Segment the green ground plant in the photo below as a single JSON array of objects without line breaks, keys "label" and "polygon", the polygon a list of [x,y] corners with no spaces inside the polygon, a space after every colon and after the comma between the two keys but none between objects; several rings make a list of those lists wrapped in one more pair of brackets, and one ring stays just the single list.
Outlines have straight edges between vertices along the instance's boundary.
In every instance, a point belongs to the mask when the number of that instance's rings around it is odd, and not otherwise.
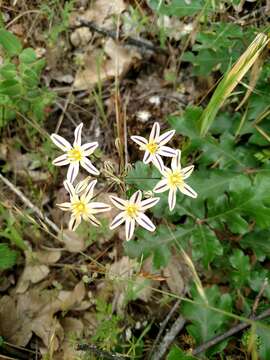
[{"label": "green ground plant", "polygon": [[[270,359],[270,321],[256,322],[250,317],[269,308],[270,290],[268,283],[270,254],[270,124],[269,86],[270,66],[264,61],[270,37],[254,28],[243,29],[240,25],[214,21],[209,31],[206,26],[206,16],[214,13],[218,8],[217,2],[196,0],[189,4],[185,1],[149,0],[149,4],[160,16],[197,17],[201,26],[194,39],[194,43],[183,55],[181,60],[192,67],[192,76],[207,76],[214,73],[221,79],[212,92],[200,105],[189,105],[182,111],[177,111],[166,119],[167,125],[176,131],[178,144],[181,149],[183,167],[195,162],[196,168],[194,174],[188,182],[198,193],[196,200],[178,193],[175,208],[170,212],[167,193],[158,194],[160,201],[149,211],[158,225],[154,233],[141,228],[136,229],[134,238],[124,244],[125,255],[136,259],[139,265],[152,256],[152,272],[164,269],[169,263],[174,253],[181,254],[191,270],[193,276],[189,290],[189,297],[183,298],[180,311],[186,320],[185,331],[196,347],[225,332],[239,320],[248,322],[252,326],[240,336],[235,336],[234,340],[246,357]],[[18,39],[10,32],[0,28],[0,43],[4,56],[4,62],[0,69],[0,129],[22,115],[40,123],[44,120],[46,107],[53,101],[53,95],[41,86],[41,74],[45,64],[44,59],[38,59],[33,48],[24,49]],[[125,353],[135,359],[143,355],[144,339],[152,324],[148,324],[138,337],[132,336],[127,342],[123,335],[123,317],[114,313],[112,305],[98,298],[95,305],[97,322],[96,332],[90,340],[101,348],[109,352]],[[1,206],[0,213],[3,226],[0,235],[6,242],[0,245],[0,272],[15,266],[19,255],[16,249],[25,250],[26,246],[20,232],[14,224],[14,220]],[[147,197],[162,177],[156,167],[137,161],[119,187],[124,197],[130,197],[140,189]],[[90,184],[71,187],[73,181],[63,184],[70,194],[70,203],[62,203],[62,209],[80,212],[85,209],[81,195]],[[79,228],[78,235],[87,234],[89,246],[104,236],[108,230],[108,219],[100,221],[92,217],[100,227],[88,230],[85,224]],[[60,143],[68,161],[62,165],[72,166],[84,156],[80,153],[82,124],[76,128],[78,142],[75,147]],[[205,350],[202,356],[208,359],[227,358],[227,348],[232,336]],[[63,21],[59,26],[53,27],[49,37],[53,45],[61,32],[66,30],[73,2],[67,2],[61,14]],[[102,97],[103,86],[100,81],[92,94],[102,119],[101,125],[109,125]],[[171,346],[167,360],[194,359],[190,351],[184,351],[179,344]],[[126,302],[137,300],[140,287],[134,289],[128,282]],[[132,25],[140,20],[139,31],[146,24],[135,9],[130,19]],[[259,60],[261,65],[254,84],[248,76]],[[54,15],[49,7],[58,3],[53,1],[42,8],[53,22]],[[110,210],[108,204],[98,203],[99,208]],[[44,143],[48,152],[54,153],[49,144]],[[165,296],[178,298],[176,294],[164,293]],[[148,280],[139,284],[143,287],[149,286]],[[53,134],[55,142],[59,141],[59,134]],[[227,1],[229,7],[237,1]],[[94,176],[99,175],[99,171],[94,168]],[[92,191],[97,182],[92,179]],[[254,311],[254,304],[259,295],[259,300]],[[90,196],[86,205],[91,204]]]},{"label": "green ground plant", "polygon": [[10,32],[2,28],[0,31],[0,43],[1,49],[4,53],[4,60],[0,70],[0,128],[4,127],[11,121],[15,119],[21,115],[40,122],[44,119],[46,114],[45,110],[51,103],[54,97],[53,94],[41,85],[41,73],[45,65],[45,59],[38,59],[34,49],[30,48],[23,49],[22,45],[19,39]]}]

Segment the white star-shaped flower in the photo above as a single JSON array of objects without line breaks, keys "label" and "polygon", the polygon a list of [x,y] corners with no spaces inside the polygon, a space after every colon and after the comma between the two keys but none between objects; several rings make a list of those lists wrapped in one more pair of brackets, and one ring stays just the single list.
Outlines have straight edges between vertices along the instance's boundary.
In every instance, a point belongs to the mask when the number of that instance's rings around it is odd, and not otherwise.
[{"label": "white star-shaped flower", "polygon": [[146,165],[151,162],[158,168],[161,173],[164,168],[163,160],[162,160],[161,156],[172,157],[176,156],[176,150],[164,145],[172,138],[175,133],[175,130],[171,130],[164,133],[164,134],[160,135],[160,127],[159,123],[155,122],[151,131],[150,136],[148,140],[143,137],[139,136],[131,136],[131,139],[139,145],[141,150],[145,151],[143,161]]},{"label": "white star-shaped flower", "polygon": [[81,135],[83,124],[84,123],[80,123],[76,128],[74,134],[75,140],[74,138],[73,146],[66,140],[61,136],[57,134],[52,134],[51,137],[52,140],[55,145],[66,153],[62,155],[53,160],[53,165],[60,166],[69,165],[67,176],[67,180],[72,184],[78,174],[79,170],[79,165],[81,165],[85,170],[91,174],[95,175],[99,175],[99,171],[94,167],[92,163],[88,158],[95,150],[98,146],[98,142],[93,142],[89,143],[81,144]]},{"label": "white star-shaped flower", "polygon": [[69,223],[69,229],[75,231],[80,224],[82,220],[90,222],[95,226],[99,226],[100,222],[96,219],[95,214],[111,210],[111,206],[101,202],[90,202],[93,196],[94,190],[97,180],[91,181],[85,188],[85,182],[80,182],[75,188],[68,180],[64,181],[64,185],[66,189],[70,195],[70,202],[61,203],[56,205],[62,210],[71,212],[71,217]]},{"label": "white star-shaped flower", "polygon": [[133,194],[129,200],[125,200],[114,196],[110,196],[112,203],[121,211],[113,220],[110,226],[111,230],[116,228],[124,222],[125,222],[126,241],[128,241],[132,238],[134,231],[136,222],[141,226],[151,232],[155,231],[155,226],[149,218],[143,213],[148,209],[156,205],[160,199],[158,198],[152,198],[146,199],[142,201],[142,192],[139,190]]},{"label": "white star-shaped flower", "polygon": [[183,181],[190,176],[194,169],[194,165],[189,166],[181,169],[181,162],[180,164],[181,156],[181,151],[177,149],[177,154],[172,160],[171,165],[171,169],[165,167],[163,171],[162,170],[163,179],[157,183],[153,190],[156,193],[161,193],[169,190],[168,201],[170,212],[174,209],[176,202],[176,197],[177,189],[184,194],[189,196],[193,198],[197,198],[197,193],[188,185]]}]

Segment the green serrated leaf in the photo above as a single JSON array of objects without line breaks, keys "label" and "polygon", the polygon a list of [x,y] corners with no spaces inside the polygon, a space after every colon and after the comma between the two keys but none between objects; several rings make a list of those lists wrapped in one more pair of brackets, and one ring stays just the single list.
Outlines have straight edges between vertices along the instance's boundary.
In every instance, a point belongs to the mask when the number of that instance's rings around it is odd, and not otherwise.
[{"label": "green serrated leaf", "polygon": [[2,46],[9,56],[12,56],[19,55],[22,50],[22,45],[18,38],[10,32],[4,29],[0,29],[0,45]]},{"label": "green serrated leaf", "polygon": [[[195,287],[192,290],[193,299],[195,303],[184,303],[182,309],[183,316],[191,322],[187,327],[188,333],[196,340],[196,344],[200,344],[223,332],[227,325],[228,319],[224,314],[212,310],[208,308]],[[207,300],[209,306],[221,309],[225,311],[231,311],[232,305],[232,300],[230,294],[221,294],[217,286],[211,286],[213,287],[204,289]],[[219,347],[210,350],[212,355],[216,352],[220,351],[220,347],[224,347],[224,343],[220,343]]]},{"label": "green serrated leaf", "polygon": [[223,248],[221,244],[217,238],[214,232],[204,225],[197,225],[194,229],[191,236],[192,246],[192,256],[194,260],[201,260],[206,269],[212,261],[218,256],[221,256],[223,253]]},{"label": "green serrated leaf", "polygon": [[268,230],[256,230],[252,232],[251,232],[242,238],[240,242],[242,248],[246,249],[247,248],[252,249],[260,261],[264,261],[266,255],[269,259],[270,257],[270,231]]},{"label": "green serrated leaf", "polygon": [[230,263],[235,270],[233,271],[231,275],[232,279],[236,285],[240,288],[249,280],[251,265],[250,267],[249,257],[245,255],[244,254],[240,249],[236,249],[230,257],[229,259]]},{"label": "green serrated leaf", "polygon": [[135,168],[131,170],[126,178],[126,180],[127,184],[136,186],[135,187],[135,189],[140,189],[146,191],[152,190],[156,183],[161,179],[161,175],[157,169],[156,168],[143,163],[142,161],[137,161],[135,164]]}]

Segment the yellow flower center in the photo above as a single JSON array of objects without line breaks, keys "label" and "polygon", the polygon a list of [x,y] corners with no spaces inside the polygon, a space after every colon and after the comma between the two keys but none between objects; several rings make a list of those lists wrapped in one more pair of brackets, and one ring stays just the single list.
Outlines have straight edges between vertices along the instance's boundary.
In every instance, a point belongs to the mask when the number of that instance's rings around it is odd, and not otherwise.
[{"label": "yellow flower center", "polygon": [[168,182],[169,186],[175,187],[176,186],[181,186],[184,182],[183,177],[180,171],[176,171],[168,175]]},{"label": "yellow flower center", "polygon": [[152,141],[151,141],[145,146],[146,148],[150,153],[150,154],[154,154],[157,150],[158,148],[158,144],[156,142]]},{"label": "yellow flower center", "polygon": [[82,160],[83,156],[83,154],[80,148],[79,147],[76,147],[72,148],[72,149],[68,151],[68,157],[71,162],[77,162]]},{"label": "yellow flower center", "polygon": [[134,218],[137,216],[138,208],[138,206],[134,204],[128,204],[125,209],[126,213],[129,217]]},{"label": "yellow flower center", "polygon": [[74,214],[76,215],[80,215],[87,214],[88,212],[87,204],[81,200],[78,200],[72,203],[72,209]]}]

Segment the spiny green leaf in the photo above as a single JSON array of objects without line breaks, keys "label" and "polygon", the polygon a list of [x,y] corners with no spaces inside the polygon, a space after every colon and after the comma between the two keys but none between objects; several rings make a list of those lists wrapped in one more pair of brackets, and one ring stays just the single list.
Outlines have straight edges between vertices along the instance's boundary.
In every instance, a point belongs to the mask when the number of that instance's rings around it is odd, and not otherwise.
[{"label": "spiny green leaf", "polygon": [[[193,336],[197,344],[204,342],[224,331],[228,319],[225,315],[218,312],[212,310],[205,306],[205,302],[198,293],[195,287],[192,290],[193,299],[195,303],[184,303],[182,309],[183,316],[193,324],[187,326],[188,333]],[[217,286],[211,286],[213,287],[204,289],[208,304],[210,306],[221,309],[227,311],[231,311],[232,305],[232,300],[230,294],[221,294]]]},{"label": "spiny green leaf", "polygon": [[221,256],[223,252],[223,248],[216,236],[214,232],[204,225],[197,225],[194,229],[191,236],[192,246],[192,256],[194,260],[199,260],[201,259],[204,266],[206,268],[208,267],[209,263],[213,261],[217,256]]},{"label": "spiny green leaf", "polygon": [[232,273],[232,279],[234,282],[239,288],[243,286],[248,280],[250,276],[250,272],[251,266],[250,267],[249,257],[245,255],[244,254],[240,249],[236,249],[230,257],[229,259],[230,263],[235,270]]},{"label": "spiny green leaf", "polygon": [[268,230],[256,230],[249,233],[245,236],[242,238],[240,243],[242,248],[246,249],[247,248],[252,249],[260,261],[264,261],[266,255],[269,259],[270,257],[270,231]]},{"label": "spiny green leaf", "polygon": [[135,164],[135,168],[131,170],[126,178],[126,182],[130,185],[134,185],[136,189],[139,189],[147,191],[152,190],[156,183],[161,179],[161,175],[157,169],[146,164],[145,164],[141,161],[137,161]]}]

